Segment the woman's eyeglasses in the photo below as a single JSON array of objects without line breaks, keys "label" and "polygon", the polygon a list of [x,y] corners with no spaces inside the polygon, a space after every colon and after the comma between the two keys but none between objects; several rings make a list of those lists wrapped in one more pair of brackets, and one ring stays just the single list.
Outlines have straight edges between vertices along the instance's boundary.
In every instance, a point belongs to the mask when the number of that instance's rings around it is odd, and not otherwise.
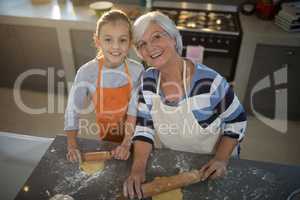
[{"label": "woman's eyeglasses", "polygon": [[168,34],[167,32],[157,32],[153,33],[148,42],[141,40],[140,41],[136,43],[136,47],[138,51],[142,50],[142,51],[146,49],[149,44],[154,45],[159,44],[163,38],[164,38],[169,35]]}]

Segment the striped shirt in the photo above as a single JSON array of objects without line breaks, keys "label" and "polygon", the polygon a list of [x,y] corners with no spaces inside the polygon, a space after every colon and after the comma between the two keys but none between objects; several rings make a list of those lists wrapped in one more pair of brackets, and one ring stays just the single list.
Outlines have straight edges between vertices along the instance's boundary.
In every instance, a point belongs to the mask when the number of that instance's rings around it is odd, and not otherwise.
[{"label": "striped shirt", "polygon": [[[222,135],[237,139],[241,141],[244,136],[247,123],[245,112],[236,95],[225,79],[215,71],[201,64],[198,64],[194,66],[196,69],[191,81],[190,85],[187,89],[187,98],[192,98],[194,103],[191,106],[191,111],[198,123],[203,128],[210,128],[209,126],[218,118],[220,118]],[[159,75],[159,71],[154,68],[150,68],[144,72],[139,93],[137,120],[137,123],[135,133],[132,139],[145,141],[154,144],[154,140],[155,130],[151,114],[152,104],[152,95],[156,94],[157,82]],[[164,96],[160,90],[159,96],[160,95],[162,102],[170,106],[175,106],[179,105],[184,101],[186,97],[184,97],[175,105],[170,105],[164,100]]]}]

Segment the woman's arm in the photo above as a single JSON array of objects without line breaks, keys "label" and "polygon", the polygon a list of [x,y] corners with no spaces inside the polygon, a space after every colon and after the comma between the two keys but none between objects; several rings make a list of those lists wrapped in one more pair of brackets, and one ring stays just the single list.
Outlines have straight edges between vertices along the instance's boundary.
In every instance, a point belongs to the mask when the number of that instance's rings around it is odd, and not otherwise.
[{"label": "woman's arm", "polygon": [[125,182],[123,186],[123,193],[125,197],[130,197],[132,200],[136,194],[140,200],[142,197],[141,185],[145,180],[145,172],[149,156],[152,149],[152,144],[138,140],[134,142],[134,157],[133,164],[131,170],[130,175]]},{"label": "woman's arm", "polygon": [[[201,170],[203,173],[203,180],[209,177],[213,179],[219,177],[225,176],[228,162],[231,156],[233,151],[238,144],[244,136],[245,131],[247,122],[245,112],[234,92],[225,79],[222,79],[218,85],[212,85],[213,88],[215,88],[213,95],[211,97],[211,102],[215,102],[212,106],[217,113],[222,122],[222,135],[219,143],[217,146],[214,158],[202,167]],[[219,74],[217,77],[220,78]]]},{"label": "woman's arm", "polygon": [[145,180],[145,172],[148,159],[154,143],[155,132],[154,129],[153,122],[150,110],[151,106],[149,100],[147,104],[143,94],[143,89],[151,88],[153,87],[143,87],[147,84],[149,86],[153,86],[153,82],[147,83],[146,84],[143,80],[138,94],[138,104],[136,126],[135,133],[132,139],[133,141],[134,154],[133,163],[130,174],[124,184],[123,190],[124,196],[134,198],[135,192],[139,199],[142,199],[141,185]]},{"label": "woman's arm", "polygon": [[218,145],[217,148],[216,152],[214,157],[219,160],[223,160],[225,161],[229,160],[234,149],[238,143],[238,140],[236,139],[231,138],[226,136],[222,136]]},{"label": "woman's arm", "polygon": [[202,181],[206,180],[208,177],[212,179],[213,179],[224,176],[226,174],[228,162],[234,149],[238,143],[238,140],[226,136],[222,136],[218,145],[217,148],[215,155],[210,161],[203,166],[201,167],[200,172],[201,172],[203,173],[202,177]]}]

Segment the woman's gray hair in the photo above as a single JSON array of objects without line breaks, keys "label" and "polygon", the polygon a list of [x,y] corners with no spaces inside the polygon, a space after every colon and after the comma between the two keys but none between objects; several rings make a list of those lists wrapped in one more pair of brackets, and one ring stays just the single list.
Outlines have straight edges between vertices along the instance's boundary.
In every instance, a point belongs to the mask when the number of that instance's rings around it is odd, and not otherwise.
[{"label": "woman's gray hair", "polygon": [[183,54],[182,53],[183,46],[182,42],[182,38],[179,31],[176,26],[174,22],[167,16],[160,12],[156,11],[152,11],[145,14],[136,19],[133,25],[133,33],[134,43],[136,44],[142,37],[146,30],[150,24],[151,23],[155,23],[162,27],[171,37],[175,39],[176,43],[176,50],[179,55]]}]

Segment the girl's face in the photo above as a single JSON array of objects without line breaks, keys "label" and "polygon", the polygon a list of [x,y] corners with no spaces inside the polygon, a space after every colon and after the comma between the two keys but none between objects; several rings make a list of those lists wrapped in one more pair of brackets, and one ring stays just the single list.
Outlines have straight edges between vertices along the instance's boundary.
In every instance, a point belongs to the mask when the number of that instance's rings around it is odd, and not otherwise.
[{"label": "girl's face", "polygon": [[175,48],[176,44],[175,39],[171,38],[164,30],[161,26],[155,23],[150,23],[148,27],[142,37],[141,40],[138,41],[136,45],[140,55],[141,55],[145,62],[154,67],[159,68],[164,66],[171,60],[175,57],[177,53]]},{"label": "girl's face", "polygon": [[123,63],[128,53],[130,46],[131,43],[130,38],[129,26],[127,22],[120,20],[116,21],[107,23],[102,26],[100,30],[100,34],[99,38],[96,39],[96,44],[97,48],[100,48],[104,57],[104,63],[106,67],[116,67]]}]

